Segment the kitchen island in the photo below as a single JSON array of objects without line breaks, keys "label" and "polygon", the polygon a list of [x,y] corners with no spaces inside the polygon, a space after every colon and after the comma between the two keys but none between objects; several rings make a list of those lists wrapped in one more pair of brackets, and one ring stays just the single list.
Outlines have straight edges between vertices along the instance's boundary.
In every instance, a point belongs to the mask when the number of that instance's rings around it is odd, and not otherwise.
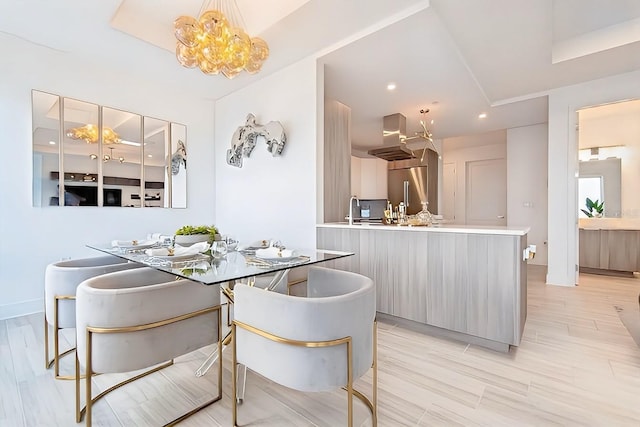
[{"label": "kitchen island", "polygon": [[354,252],[356,256],[336,261],[333,267],[359,273],[372,278],[377,285],[377,310],[380,315],[426,332],[447,336],[502,351],[519,344],[526,318],[527,296],[527,273],[526,269],[527,227],[492,227],[455,225],[443,225],[439,227],[410,227],[391,225],[351,225],[339,223],[317,224],[317,244],[320,248]]}]

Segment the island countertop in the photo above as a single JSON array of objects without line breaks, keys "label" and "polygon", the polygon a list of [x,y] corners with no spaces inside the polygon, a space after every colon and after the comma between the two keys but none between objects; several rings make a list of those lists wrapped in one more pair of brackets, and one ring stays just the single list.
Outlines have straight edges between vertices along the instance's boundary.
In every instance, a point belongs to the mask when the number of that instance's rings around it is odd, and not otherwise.
[{"label": "island countertop", "polygon": [[524,236],[530,231],[530,227],[498,226],[469,225],[443,224],[435,226],[406,226],[377,224],[363,223],[350,225],[342,222],[316,224],[320,228],[343,228],[361,230],[384,230],[406,232],[427,232],[450,233],[482,234],[503,235]]},{"label": "island countertop", "polygon": [[331,267],[355,272],[372,278],[376,286],[376,306],[379,317],[385,316],[394,322],[405,323],[422,330],[503,351],[520,344],[526,318],[527,278],[527,260],[530,255],[527,251],[528,227],[469,226],[449,224],[433,227],[414,227],[391,225],[350,225],[346,223],[317,224],[316,231],[318,246],[327,249],[353,252],[355,256],[336,261]]}]

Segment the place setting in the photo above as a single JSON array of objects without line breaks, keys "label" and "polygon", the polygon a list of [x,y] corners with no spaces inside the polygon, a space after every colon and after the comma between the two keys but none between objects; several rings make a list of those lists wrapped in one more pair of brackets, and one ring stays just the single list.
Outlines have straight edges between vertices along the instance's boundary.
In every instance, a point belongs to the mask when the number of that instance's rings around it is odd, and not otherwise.
[{"label": "place setting", "polygon": [[181,246],[177,244],[167,247],[151,247],[145,250],[144,253],[148,258],[142,262],[150,264],[166,265],[181,262],[207,260],[210,258],[206,253],[210,250],[211,246],[208,242],[199,242],[193,244],[190,246]]},{"label": "place setting", "polygon": [[142,252],[150,248],[161,247],[161,241],[158,239],[131,239],[129,240],[114,240],[111,242],[111,246],[114,251],[119,251],[124,253],[137,252]]},{"label": "place setting", "polygon": [[299,253],[298,251],[286,248],[279,240],[260,240],[238,250],[245,256],[247,265],[253,265],[259,267],[269,268],[275,266],[283,266],[300,264],[308,261],[310,257]]}]

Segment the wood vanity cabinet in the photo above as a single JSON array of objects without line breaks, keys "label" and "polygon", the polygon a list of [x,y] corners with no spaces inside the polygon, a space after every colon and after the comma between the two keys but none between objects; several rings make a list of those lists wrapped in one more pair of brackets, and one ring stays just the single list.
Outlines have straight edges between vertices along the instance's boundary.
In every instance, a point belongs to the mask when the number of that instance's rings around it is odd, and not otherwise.
[{"label": "wood vanity cabinet", "polygon": [[579,229],[579,264],[581,268],[588,268],[628,272],[640,271],[640,230],[591,229]]}]

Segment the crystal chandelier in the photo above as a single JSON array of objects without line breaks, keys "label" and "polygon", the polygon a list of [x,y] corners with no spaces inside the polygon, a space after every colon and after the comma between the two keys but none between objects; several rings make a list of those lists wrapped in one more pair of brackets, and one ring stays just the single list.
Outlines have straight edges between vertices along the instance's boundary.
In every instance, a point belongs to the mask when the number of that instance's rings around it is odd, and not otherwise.
[{"label": "crystal chandelier", "polygon": [[[240,13],[234,0],[205,0],[200,11],[198,19],[190,16],[180,16],[174,21],[175,35],[178,41],[176,47],[176,56],[179,63],[183,66],[189,68],[199,67],[204,74],[213,75],[221,72],[229,79],[233,78],[244,70],[251,74],[257,73],[270,53],[267,43],[258,37],[250,38],[242,28],[244,24]],[[226,7],[227,17],[222,11],[223,2]]]},{"label": "crystal chandelier", "polygon": [[[89,143],[96,143],[99,139],[99,130],[97,126],[92,124],[87,124],[87,125],[80,127],[69,129],[66,132],[66,136],[72,139],[83,140]],[[103,127],[103,144],[116,144],[121,142],[119,135],[112,129],[108,127]]]}]

